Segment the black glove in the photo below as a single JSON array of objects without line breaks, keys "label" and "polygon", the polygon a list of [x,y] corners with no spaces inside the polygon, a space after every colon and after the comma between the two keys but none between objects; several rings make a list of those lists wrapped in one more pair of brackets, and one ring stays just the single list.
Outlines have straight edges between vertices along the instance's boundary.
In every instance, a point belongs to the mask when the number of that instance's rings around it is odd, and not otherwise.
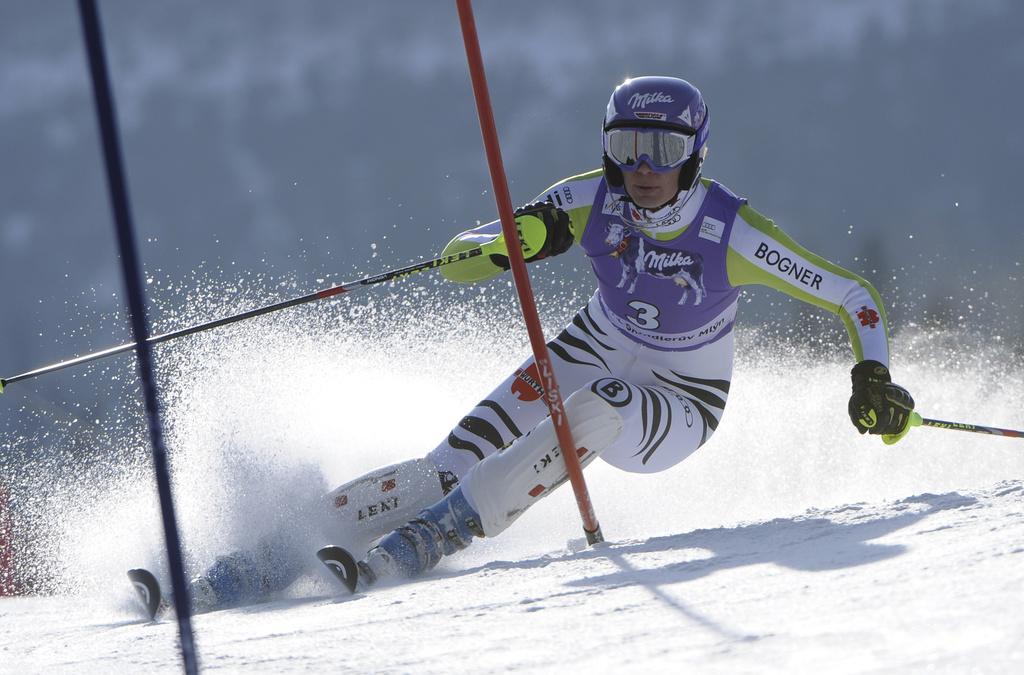
[{"label": "black glove", "polygon": [[861,434],[868,433],[879,435],[898,435],[905,430],[914,408],[913,398],[905,389],[891,382],[891,377],[887,368],[878,361],[866,360],[857,364],[851,371],[853,392],[849,402],[848,411],[853,424]]},{"label": "black glove", "polygon": [[[522,229],[523,225],[519,219],[524,216],[531,216],[542,222],[546,231],[546,236],[542,247],[526,256],[524,261],[531,262],[564,253],[573,244],[573,236],[569,226],[570,222],[568,213],[556,207],[551,201],[534,203],[520,208],[514,212],[521,239],[528,240]],[[490,254],[490,259],[495,265],[505,270],[509,270],[508,256],[497,254]]]}]

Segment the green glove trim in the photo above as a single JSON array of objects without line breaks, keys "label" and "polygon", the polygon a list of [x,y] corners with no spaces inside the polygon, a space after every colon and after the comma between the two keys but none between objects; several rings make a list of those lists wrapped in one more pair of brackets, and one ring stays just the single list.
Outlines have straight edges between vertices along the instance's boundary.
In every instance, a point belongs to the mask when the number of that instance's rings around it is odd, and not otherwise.
[{"label": "green glove trim", "polygon": [[487,243],[481,245],[480,248],[483,251],[484,255],[490,255],[495,254],[502,255],[506,255],[507,251],[503,237],[499,235],[499,236]]},{"label": "green glove trim", "polygon": [[915,411],[911,413],[909,420],[902,431],[898,434],[882,435],[883,442],[888,445],[893,445],[898,442],[909,433],[912,427],[920,426],[923,424],[923,420],[920,414]]},{"label": "green glove trim", "polygon": [[[543,248],[547,235],[546,226],[540,218],[530,215],[523,215],[516,218],[517,228],[522,245],[522,249],[524,258],[529,258],[535,255]],[[508,251],[503,234],[500,234],[492,240],[480,246],[485,255],[494,255],[507,256]]]},{"label": "green glove trim", "polygon": [[523,255],[525,259],[531,258],[539,253],[545,244],[547,237],[547,228],[542,219],[532,215],[522,215],[516,218],[517,227],[522,244]]}]

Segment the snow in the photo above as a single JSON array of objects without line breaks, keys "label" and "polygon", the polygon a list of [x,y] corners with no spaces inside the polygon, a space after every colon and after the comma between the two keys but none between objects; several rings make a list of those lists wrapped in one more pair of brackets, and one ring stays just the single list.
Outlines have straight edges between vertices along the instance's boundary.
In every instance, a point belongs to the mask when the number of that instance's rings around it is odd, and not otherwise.
[{"label": "snow", "polygon": [[[539,556],[497,560],[459,570],[445,570],[421,581],[346,598],[330,587],[309,597],[199,615],[194,622],[203,667],[208,670],[275,672],[480,672],[693,670],[700,672],[1012,672],[1024,665],[1024,616],[1018,609],[1024,586],[1024,484],[1017,479],[980,490],[919,495],[896,501],[812,510],[794,516],[648,538],[619,540],[581,551],[579,541]],[[55,597],[0,600],[3,672],[176,672],[176,622],[146,623],[96,604]]]},{"label": "snow", "polygon": [[[297,533],[311,572],[273,602],[195,616],[194,625],[202,668],[230,672],[647,672],[1020,672],[1024,660],[1024,448],[1019,440],[920,428],[894,447],[854,433],[845,415],[849,362],[843,347],[820,355],[749,329],[740,332],[736,372],[724,422],[707,446],[672,471],[647,476],[623,474],[597,461],[586,473],[607,543],[587,548],[569,489],[545,499],[495,540],[481,540],[419,581],[349,597],[314,559],[316,534]],[[172,448],[177,506],[191,575],[271,527],[294,526],[293,502],[377,466],[423,452],[524,356],[525,337],[499,314],[490,295],[468,299],[457,316],[404,311],[391,296],[337,306],[359,318],[321,309],[261,320],[160,349],[168,444]],[[33,503],[34,542],[55,595],[0,599],[0,673],[178,672],[177,626],[173,619],[142,621],[124,571],[150,565],[166,581],[151,473],[143,461],[101,480],[83,481],[73,467]],[[1019,427],[1024,388],[1018,357],[966,334],[902,332],[894,339],[894,372],[929,417]],[[423,306],[441,306],[427,290]]]}]

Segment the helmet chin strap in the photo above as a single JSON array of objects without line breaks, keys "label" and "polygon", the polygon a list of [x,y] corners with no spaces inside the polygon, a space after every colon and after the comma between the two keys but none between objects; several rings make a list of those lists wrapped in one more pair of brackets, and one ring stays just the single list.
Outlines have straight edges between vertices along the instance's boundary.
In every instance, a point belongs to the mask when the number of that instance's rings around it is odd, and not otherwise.
[{"label": "helmet chin strap", "polygon": [[680,197],[680,195],[684,192],[680,189],[675,195],[665,202],[655,207],[646,207],[640,206],[629,194],[626,190],[626,200],[634,205],[642,212],[652,213],[659,211],[676,202]]},{"label": "helmet chin strap", "polygon": [[699,182],[700,174],[698,173],[691,185],[688,189],[679,188],[675,194],[670,199],[655,207],[643,207],[636,203],[624,185],[622,189],[625,195],[623,200],[633,204],[642,212],[649,213],[657,212],[669,206],[678,202],[680,207],[686,204],[693,195]]}]

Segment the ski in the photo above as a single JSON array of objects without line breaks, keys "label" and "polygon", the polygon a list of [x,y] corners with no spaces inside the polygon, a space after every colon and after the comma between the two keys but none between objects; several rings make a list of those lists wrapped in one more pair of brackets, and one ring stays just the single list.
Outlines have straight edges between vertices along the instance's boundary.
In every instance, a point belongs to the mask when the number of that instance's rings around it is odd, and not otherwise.
[{"label": "ski", "polygon": [[145,608],[148,618],[153,621],[162,607],[163,599],[159,583],[153,574],[147,570],[139,568],[129,570],[127,574]]},{"label": "ski", "polygon": [[324,564],[345,586],[350,592],[354,593],[357,585],[359,572],[355,558],[346,550],[338,546],[330,545],[322,548],[317,552],[317,556]]}]

